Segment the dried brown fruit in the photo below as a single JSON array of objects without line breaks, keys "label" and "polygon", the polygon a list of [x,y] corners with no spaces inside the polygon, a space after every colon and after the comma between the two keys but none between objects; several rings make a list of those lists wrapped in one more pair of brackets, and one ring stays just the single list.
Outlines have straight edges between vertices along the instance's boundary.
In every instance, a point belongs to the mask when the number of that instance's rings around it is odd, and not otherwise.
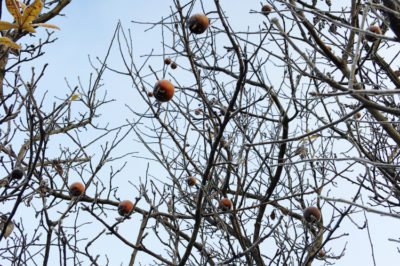
[{"label": "dried brown fruit", "polygon": [[272,10],[271,6],[267,5],[264,5],[261,10],[261,13],[266,16],[270,15],[269,14]]},{"label": "dried brown fruit", "polygon": [[320,210],[316,207],[315,206],[312,206],[308,207],[304,210],[303,215],[306,221],[312,223],[317,222],[321,220],[321,214]]},{"label": "dried brown fruit", "polygon": [[83,184],[79,182],[76,182],[72,184],[69,188],[70,192],[72,196],[79,196],[83,194],[85,189],[84,185]]},{"label": "dried brown fruit", "polygon": [[222,198],[219,203],[219,208],[225,211],[230,210],[232,207],[232,203],[230,199],[226,198]]},{"label": "dried brown fruit", "polygon": [[194,186],[196,183],[196,178],[192,176],[191,176],[186,179],[188,180],[186,180],[188,185],[190,186]]},{"label": "dried brown fruit", "polygon": [[162,102],[166,102],[170,101],[173,97],[174,93],[174,87],[170,81],[166,80],[160,80],[155,84],[153,92],[154,96],[158,101]]},{"label": "dried brown fruit", "polygon": [[130,214],[133,209],[134,205],[133,204],[130,200],[124,200],[120,202],[118,206],[118,213],[122,216],[124,216]]},{"label": "dried brown fruit", "polygon": [[[381,29],[377,26],[371,26],[367,28],[367,31],[373,32],[374,33],[380,35],[382,34]],[[365,39],[370,42],[374,42],[378,39],[376,37],[366,34],[365,35]]]},{"label": "dried brown fruit", "polygon": [[169,58],[165,58],[164,63],[167,65],[171,64],[172,60]]},{"label": "dried brown fruit", "polygon": [[191,16],[189,20],[188,21],[188,26],[191,32],[195,34],[200,34],[204,33],[207,29],[210,23],[208,18],[203,14],[196,14],[192,16]]}]

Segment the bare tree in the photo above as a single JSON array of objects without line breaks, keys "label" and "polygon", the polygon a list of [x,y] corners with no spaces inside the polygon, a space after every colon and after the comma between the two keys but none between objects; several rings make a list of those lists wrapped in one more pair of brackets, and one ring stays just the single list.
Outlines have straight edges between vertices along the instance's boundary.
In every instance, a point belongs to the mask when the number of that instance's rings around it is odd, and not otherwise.
[{"label": "bare tree", "polygon": [[[134,25],[147,25],[149,31],[161,32],[161,48],[137,59],[132,33],[118,23],[105,58],[92,62],[94,73],[87,84],[69,85],[70,93],[57,99],[52,106],[45,104],[47,95],[39,92],[40,80],[46,78],[45,68],[32,70],[29,80],[19,74],[25,63],[39,57],[47,44],[54,41],[50,30],[47,40],[37,45],[27,43],[20,51],[2,45],[0,66],[1,134],[1,163],[3,178],[1,183],[2,225],[0,254],[2,259],[13,265],[28,264],[51,264],[52,259],[63,265],[77,264],[110,265],[122,259],[95,250],[109,240],[132,251],[123,263],[178,265],[294,265],[335,264],[343,259],[347,241],[358,241],[340,226],[349,220],[359,228],[371,229],[366,215],[361,223],[353,220],[360,212],[399,218],[400,190],[398,173],[400,136],[399,129],[399,98],[399,1],[349,1],[340,4],[329,1],[269,0],[259,4],[259,9],[243,11],[258,19],[259,25],[249,25],[246,31],[237,30],[228,3],[218,1],[186,1],[172,0],[170,14],[153,22],[132,21]],[[135,105],[127,105],[127,120],[115,126],[101,119],[101,107],[111,104],[106,91],[102,90],[103,76],[106,71],[120,78],[128,78],[134,89]],[[71,1],[45,1],[51,11],[38,17],[34,23],[44,23],[59,13]],[[147,164],[146,173],[133,173],[131,179],[118,180],[125,168],[133,164],[133,159]],[[27,31],[20,28],[7,31],[4,35],[15,41],[28,39]],[[109,63],[111,53],[117,51],[122,67]],[[125,185],[130,192],[131,199],[122,198],[121,191]],[[137,145],[134,151],[124,151],[124,146],[133,144]],[[89,236],[80,229],[91,227]],[[15,225],[11,234],[5,226]],[[375,256],[371,239],[371,259]]]}]

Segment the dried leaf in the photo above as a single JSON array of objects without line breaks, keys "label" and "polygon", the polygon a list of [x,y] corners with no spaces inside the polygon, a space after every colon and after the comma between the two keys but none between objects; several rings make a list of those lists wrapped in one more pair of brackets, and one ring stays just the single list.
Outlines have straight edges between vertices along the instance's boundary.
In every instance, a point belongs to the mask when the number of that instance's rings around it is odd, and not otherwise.
[{"label": "dried leaf", "polygon": [[0,44],[2,44],[8,46],[12,48],[19,49],[21,49],[21,46],[20,46],[12,41],[12,40],[6,37],[0,37]]},{"label": "dried leaf", "polygon": [[23,29],[26,31],[34,33],[35,31],[36,33],[36,31],[32,25],[26,25]]},{"label": "dried leaf", "polygon": [[60,30],[61,29],[57,26],[52,24],[39,23],[35,23],[37,24],[31,24],[34,26],[39,26],[49,28],[56,29]]},{"label": "dried leaf", "polygon": [[307,148],[303,145],[302,145],[298,147],[297,148],[294,152],[295,157],[296,155],[300,155],[300,156],[302,159],[307,156],[308,150],[307,152]]},{"label": "dried leaf", "polygon": [[8,184],[9,183],[7,178],[4,178],[0,180],[0,188]]},{"label": "dried leaf", "polygon": [[56,165],[56,169],[59,175],[62,176],[63,174],[63,167],[62,169],[61,165]]},{"label": "dried leaf", "polygon": [[35,2],[28,6],[24,11],[22,19],[21,24],[22,29],[25,29],[40,13],[43,7],[43,2],[42,4],[41,0],[35,0]]},{"label": "dried leaf", "polygon": [[22,24],[21,23],[22,16],[20,11],[18,3],[14,0],[6,0],[6,6],[9,12],[15,19],[18,25]]},{"label": "dried leaf", "polygon": [[27,6],[21,1],[20,0],[16,0],[16,5],[17,3],[18,7],[21,7],[23,11],[24,10],[25,10]]},{"label": "dried leaf", "polygon": [[74,94],[76,95],[72,95],[71,100],[72,101],[73,101],[79,98],[80,95],[78,94]]},{"label": "dried leaf", "polygon": [[171,197],[167,203],[168,211],[170,213],[174,212],[173,211],[173,202]]},{"label": "dried leaf", "polygon": [[4,22],[6,21],[0,21],[0,30],[10,30],[8,29],[18,28],[18,25],[14,23]]},{"label": "dried leaf", "polygon": [[270,213],[270,217],[273,221],[276,217],[275,210],[272,210],[271,215]]},{"label": "dried leaf", "polygon": [[[31,205],[31,201],[33,200],[33,196],[32,195],[28,197],[25,204],[26,204],[27,207],[30,207]],[[36,213],[36,218],[38,214],[39,213]]]},{"label": "dried leaf", "polygon": [[301,139],[300,140],[300,141],[304,141],[314,139],[322,135],[319,134],[316,134],[310,137],[308,137]]},{"label": "dried leaf", "polygon": [[[4,238],[5,238],[9,237],[12,232],[14,228],[14,224],[11,220],[8,224],[4,234]],[[1,229],[3,229],[4,225],[3,225]]]},{"label": "dried leaf", "polygon": [[52,160],[52,165],[55,170],[56,170],[61,177],[63,174],[63,169],[61,165],[60,165],[58,161],[54,160],[53,162]]}]

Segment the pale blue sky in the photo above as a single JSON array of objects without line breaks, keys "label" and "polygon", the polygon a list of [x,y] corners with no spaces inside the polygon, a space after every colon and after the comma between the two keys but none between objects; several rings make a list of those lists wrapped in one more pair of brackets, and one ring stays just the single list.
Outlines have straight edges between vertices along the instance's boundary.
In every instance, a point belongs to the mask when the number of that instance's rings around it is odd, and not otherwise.
[{"label": "pale blue sky", "polygon": [[[140,55],[149,53],[151,48],[160,48],[161,38],[158,29],[145,33],[144,28],[129,22],[133,19],[138,21],[153,22],[170,14],[172,1],[164,0],[135,1],[121,0],[115,1],[109,0],[72,0],[71,4],[64,10],[65,16],[57,18],[49,22],[60,27],[62,31],[56,31],[55,35],[58,39],[54,44],[47,46],[46,53],[43,57],[35,61],[35,66],[39,67],[44,63],[49,63],[46,73],[46,79],[41,82],[42,90],[48,90],[52,94],[62,97],[66,94],[67,89],[64,78],[68,79],[72,86],[76,85],[78,75],[82,78],[83,83],[87,82],[89,73],[93,72],[88,61],[88,54],[94,61],[96,56],[102,58],[105,54],[117,23],[121,21],[124,28],[131,28],[133,33],[133,41],[138,61]],[[380,217],[376,215],[369,215],[371,224],[371,234],[376,243],[375,248],[377,265],[398,265],[394,261],[400,259],[396,251],[396,245],[386,239],[390,237],[396,238],[400,235],[387,228],[397,228],[398,220]],[[341,227],[342,233],[351,232],[352,236],[348,238],[349,242],[347,246],[346,255],[336,265],[372,265],[371,254],[366,230],[360,231],[355,229],[354,225],[347,221]],[[104,119],[109,119],[118,116],[118,111],[126,110],[125,104],[136,104],[133,99],[135,94],[128,81],[115,76],[106,74],[104,83],[111,97],[117,99],[112,108],[104,110]],[[249,24],[253,28],[257,26],[262,19],[262,15],[249,15],[250,9],[259,10],[261,1],[252,1],[234,0],[225,5],[226,1],[221,1],[229,10],[231,16],[239,18],[233,21],[232,26],[245,30]],[[118,241],[112,242],[108,235],[109,240],[101,249],[110,257],[117,258],[124,254],[121,259],[111,265],[126,264],[131,251]],[[138,175],[143,174],[144,168],[142,163],[137,163],[142,165],[138,168],[131,166],[127,170],[137,172]],[[336,254],[345,243],[344,238],[337,240]],[[120,227],[136,233],[127,223]],[[41,35],[43,28],[39,28],[37,37]],[[93,226],[102,227],[95,220]],[[327,247],[333,246],[336,242],[332,241]],[[144,265],[151,263],[142,259]],[[29,37],[25,37],[21,42],[27,41]],[[117,57],[112,63],[118,64]],[[343,229],[348,225],[348,230]],[[132,96],[132,102],[128,98]],[[319,261],[316,265],[322,265]]]}]

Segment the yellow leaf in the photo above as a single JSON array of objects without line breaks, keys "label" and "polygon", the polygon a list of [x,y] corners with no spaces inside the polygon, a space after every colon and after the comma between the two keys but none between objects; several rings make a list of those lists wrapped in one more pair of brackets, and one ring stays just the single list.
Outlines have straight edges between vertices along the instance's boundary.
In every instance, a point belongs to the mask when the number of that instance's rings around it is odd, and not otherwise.
[{"label": "yellow leaf", "polygon": [[18,25],[22,24],[21,23],[22,16],[18,5],[15,1],[16,0],[6,0],[6,6],[9,12],[15,19]]},{"label": "yellow leaf", "polygon": [[319,134],[316,134],[310,137],[308,137],[301,139],[300,140],[300,141],[304,141],[314,139],[322,135]]},{"label": "yellow leaf", "polygon": [[6,21],[0,21],[0,30],[10,30],[8,29],[18,28],[18,25],[14,23],[4,22]]},{"label": "yellow leaf", "polygon": [[43,2],[42,4],[41,0],[36,0],[30,5],[25,8],[22,19],[21,24],[22,29],[26,29],[24,28],[33,21],[40,13],[43,7]]},{"label": "yellow leaf", "polygon": [[26,31],[34,33],[35,31],[36,33],[36,31],[32,25],[25,25],[23,29]]},{"label": "yellow leaf", "polygon": [[6,37],[0,37],[0,44],[4,45],[17,49],[21,49],[21,46],[20,46],[12,41],[12,40]]},{"label": "yellow leaf", "polygon": [[57,26],[52,24],[38,23],[36,24],[31,24],[34,26],[39,26],[43,27],[56,29],[60,30],[61,29]]},{"label": "yellow leaf", "polygon": [[21,1],[20,0],[16,0],[16,2],[19,8],[20,5],[22,8],[22,10],[25,10],[27,6]]},{"label": "yellow leaf", "polygon": [[78,94],[74,94],[76,95],[72,95],[71,100],[72,101],[73,101],[79,98],[80,95]]}]

